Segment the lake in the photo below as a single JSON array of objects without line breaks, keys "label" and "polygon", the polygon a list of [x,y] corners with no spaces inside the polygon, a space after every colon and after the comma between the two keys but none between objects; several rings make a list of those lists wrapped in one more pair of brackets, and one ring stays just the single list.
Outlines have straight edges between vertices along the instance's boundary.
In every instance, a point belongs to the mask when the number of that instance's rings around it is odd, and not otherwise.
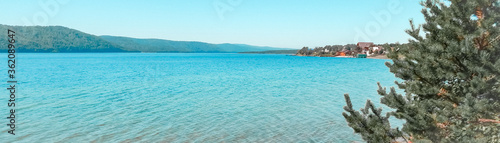
[{"label": "lake", "polygon": [[[87,53],[19,53],[16,58],[17,77],[16,122],[16,133],[14,137],[6,133],[9,128],[5,125],[0,126],[2,142],[146,142],[344,142],[363,141],[348,125],[342,115],[345,104],[343,93],[350,93],[356,110],[365,106],[365,100],[370,99],[379,104],[379,99],[377,81],[384,86],[394,86],[395,77],[383,63],[390,60],[370,59],[303,57],[280,55],[237,54],[215,53]],[[1,124],[7,123],[8,110],[7,105],[0,106]],[[2,90],[2,101],[8,102],[8,90]],[[2,87],[7,88],[7,74],[2,75]],[[7,67],[7,54],[2,61],[5,74]]]}]

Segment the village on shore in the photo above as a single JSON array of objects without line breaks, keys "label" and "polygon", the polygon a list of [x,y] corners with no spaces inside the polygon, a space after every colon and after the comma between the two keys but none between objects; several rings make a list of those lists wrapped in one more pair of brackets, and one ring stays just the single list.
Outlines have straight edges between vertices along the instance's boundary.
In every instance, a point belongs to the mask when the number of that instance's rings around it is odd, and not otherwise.
[{"label": "village on shore", "polygon": [[396,47],[401,45],[399,43],[387,44],[389,43],[376,45],[372,42],[358,42],[357,44],[337,45],[328,45],[324,47],[318,47],[311,49],[308,47],[304,47],[295,54],[297,56],[304,56],[327,57],[333,57],[354,58],[363,58],[384,59],[388,59],[386,55],[390,51],[392,51]]}]

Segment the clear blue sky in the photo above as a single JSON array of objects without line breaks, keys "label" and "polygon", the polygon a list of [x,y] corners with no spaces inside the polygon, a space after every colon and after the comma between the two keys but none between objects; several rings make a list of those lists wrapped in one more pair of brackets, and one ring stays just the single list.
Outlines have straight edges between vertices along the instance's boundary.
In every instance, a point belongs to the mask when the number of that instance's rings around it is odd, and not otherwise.
[{"label": "clear blue sky", "polygon": [[[410,28],[408,20],[413,18],[418,24],[424,22],[419,1],[397,0],[302,0],[143,0],[139,1],[121,0],[0,0],[0,24],[15,25],[60,25],[96,35],[110,35],[140,38],[154,38],[185,41],[199,41],[213,43],[236,43],[287,48],[300,48],[304,46],[314,47],[328,45],[354,43],[361,41],[369,41],[377,43],[396,42],[406,43],[410,37],[403,30]],[[377,12],[382,20],[377,20]]]}]

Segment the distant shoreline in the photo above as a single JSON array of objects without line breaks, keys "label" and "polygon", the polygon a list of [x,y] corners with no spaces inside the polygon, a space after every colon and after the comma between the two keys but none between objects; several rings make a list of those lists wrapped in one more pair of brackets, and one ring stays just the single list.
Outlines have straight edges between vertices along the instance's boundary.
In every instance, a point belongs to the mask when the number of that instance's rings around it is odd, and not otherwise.
[{"label": "distant shoreline", "polygon": [[[101,54],[120,53],[142,53],[146,54],[157,53],[188,53],[215,54],[223,54],[221,53],[234,54],[274,54],[290,56],[310,57],[328,57],[347,58],[354,58],[356,57],[348,56],[307,56],[294,54],[286,53],[267,53],[267,51],[261,52],[140,52],[133,51],[129,52],[18,52],[22,54],[25,53],[50,53],[59,54],[70,53],[68,54],[74,53],[78,54],[79,53],[97,53]],[[376,56],[372,56],[366,58],[368,59],[391,59],[384,55],[380,55]],[[8,53],[6,52],[0,52],[1,53]]]},{"label": "distant shoreline", "polygon": [[[97,51],[76,51],[66,52],[68,51],[60,52],[55,52],[49,51],[51,52],[45,51],[16,51],[16,53],[227,53],[244,54],[252,54],[254,53],[236,52],[225,52],[221,51],[211,52],[193,52],[175,51],[166,51],[150,52],[132,51],[107,51],[103,52]],[[8,53],[7,50],[3,49],[0,49],[0,53]]]},{"label": "distant shoreline", "polygon": [[[310,56],[298,55],[294,54],[293,56],[297,56],[310,57],[330,57],[345,58],[356,58],[352,56]],[[391,59],[389,58],[385,55],[378,55],[376,56],[370,56],[366,58],[368,59]]]},{"label": "distant shoreline", "polygon": [[298,50],[297,49],[293,49],[291,50],[273,50],[261,51],[257,51],[241,52],[237,52],[240,54],[281,54],[290,55],[294,55],[296,54]]}]

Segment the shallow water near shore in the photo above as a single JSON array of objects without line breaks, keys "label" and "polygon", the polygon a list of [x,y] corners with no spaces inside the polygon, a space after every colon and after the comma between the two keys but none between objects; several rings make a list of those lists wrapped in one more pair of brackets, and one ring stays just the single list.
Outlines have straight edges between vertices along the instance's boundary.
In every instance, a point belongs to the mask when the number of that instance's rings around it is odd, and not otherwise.
[{"label": "shallow water near shore", "polygon": [[[348,126],[342,114],[345,103],[343,93],[350,93],[356,110],[363,107],[367,98],[379,104],[379,99],[377,81],[384,86],[394,86],[395,77],[383,63],[390,60],[378,59],[334,58],[304,57],[280,55],[240,54],[126,53],[89,54],[75,53],[21,53],[16,56],[18,86],[16,104],[16,135],[12,136],[6,133],[9,128],[4,125],[0,127],[2,142],[127,142],[302,142],[345,142],[362,141],[360,136],[354,133]],[[6,105],[0,107],[1,123],[7,124],[8,109]],[[7,95],[9,91],[3,90],[1,95]],[[8,83],[2,82],[2,87],[7,87]],[[6,75],[0,79],[7,81]],[[2,65],[7,65],[5,58]],[[2,99],[6,102],[7,96]]]}]

